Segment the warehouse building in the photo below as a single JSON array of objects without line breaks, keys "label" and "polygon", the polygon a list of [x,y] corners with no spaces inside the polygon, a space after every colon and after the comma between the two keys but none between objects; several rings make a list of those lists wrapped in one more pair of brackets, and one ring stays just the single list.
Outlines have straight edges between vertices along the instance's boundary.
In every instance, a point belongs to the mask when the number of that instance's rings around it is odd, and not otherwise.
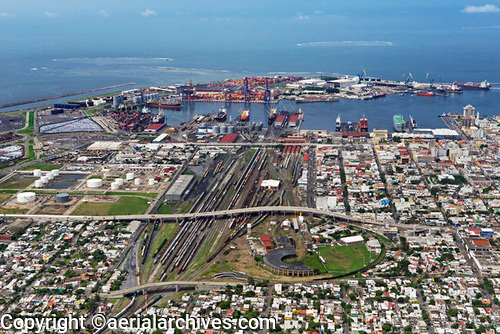
[{"label": "warehouse building", "polygon": [[178,179],[175,182],[170,188],[165,195],[165,201],[182,201],[189,193],[195,183],[195,179],[194,175],[180,175]]}]

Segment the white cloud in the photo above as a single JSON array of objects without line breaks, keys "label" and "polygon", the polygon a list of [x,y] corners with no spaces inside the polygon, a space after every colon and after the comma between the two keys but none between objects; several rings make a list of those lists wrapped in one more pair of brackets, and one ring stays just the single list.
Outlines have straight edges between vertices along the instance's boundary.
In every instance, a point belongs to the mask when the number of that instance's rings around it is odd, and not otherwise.
[{"label": "white cloud", "polygon": [[483,6],[475,6],[467,5],[462,11],[462,12],[467,13],[485,13],[500,12],[500,8],[499,8],[496,6],[491,4],[487,4]]},{"label": "white cloud", "polygon": [[44,13],[47,17],[51,18],[58,17],[59,15],[59,13],[47,12],[46,10]]},{"label": "white cloud", "polygon": [[393,46],[393,42],[383,41],[326,41],[324,42],[318,42],[300,43],[296,45],[302,47],[307,46],[342,46]]},{"label": "white cloud", "polygon": [[100,10],[97,14],[102,17],[109,17],[109,13],[108,12],[104,10]]},{"label": "white cloud", "polygon": [[4,12],[0,12],[0,17],[6,17],[11,16],[11,14]]},{"label": "white cloud", "polygon": [[300,20],[307,20],[311,18],[309,17],[311,16],[307,15],[298,14],[297,19]]},{"label": "white cloud", "polygon": [[147,9],[141,13],[144,17],[154,16],[159,15],[153,10]]},{"label": "white cloud", "polygon": [[317,10],[313,13],[316,15],[320,15],[323,14],[323,11],[319,10]]}]

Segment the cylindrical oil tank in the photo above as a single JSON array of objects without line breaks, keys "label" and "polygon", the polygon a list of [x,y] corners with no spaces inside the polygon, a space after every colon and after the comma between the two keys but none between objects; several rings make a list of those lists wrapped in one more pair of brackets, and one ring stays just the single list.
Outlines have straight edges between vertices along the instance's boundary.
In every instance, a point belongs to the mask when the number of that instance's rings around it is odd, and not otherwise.
[{"label": "cylindrical oil tank", "polygon": [[92,188],[97,188],[102,186],[102,180],[100,179],[91,179],[87,180],[87,187]]},{"label": "cylindrical oil tank", "polygon": [[40,169],[36,169],[33,171],[33,175],[36,177],[40,177],[42,174]]},{"label": "cylindrical oil tank", "polygon": [[59,193],[61,194],[57,194],[55,198],[57,203],[65,203],[70,201],[70,199],[69,194],[65,193]]},{"label": "cylindrical oil tank", "polygon": [[205,126],[199,126],[198,128],[198,132],[201,133],[206,133],[207,131],[207,127]]},{"label": "cylindrical oil tank", "polygon": [[139,179],[135,179],[134,182],[135,185],[140,185],[141,184],[141,180]]},{"label": "cylindrical oil tank", "polygon": [[41,180],[36,180],[34,185],[35,185],[36,188],[42,188],[43,186],[43,181]]},{"label": "cylindrical oil tank", "polygon": [[155,180],[153,179],[149,179],[148,184],[150,185],[154,185],[155,184]]},{"label": "cylindrical oil tank", "polygon": [[112,182],[111,185],[111,190],[118,190],[120,186],[120,184],[119,184],[115,181],[116,182]]},{"label": "cylindrical oil tank", "polygon": [[60,171],[56,169],[55,169],[51,171],[54,176],[59,176],[60,175]]},{"label": "cylindrical oil tank", "polygon": [[123,185],[124,180],[122,178],[118,178],[113,182],[115,182],[119,185],[121,185],[119,186]]},{"label": "cylindrical oil tank", "polygon": [[42,184],[47,184],[48,182],[49,181],[47,176],[43,176],[39,179],[44,183]]},{"label": "cylindrical oil tank", "polygon": [[223,134],[227,134],[228,128],[228,126],[226,125],[221,125],[220,128],[220,133]]},{"label": "cylindrical oil tank", "polygon": [[123,97],[120,95],[115,95],[117,96],[113,96],[113,107],[115,107],[115,108],[119,106],[123,101]]},{"label": "cylindrical oil tank", "polygon": [[54,178],[54,174],[53,176],[52,172],[48,172],[46,175],[46,176],[48,179],[49,180],[53,180]]},{"label": "cylindrical oil tank", "polygon": [[234,134],[235,132],[235,127],[231,125],[232,126],[228,126],[228,134]]},{"label": "cylindrical oil tank", "polygon": [[214,125],[213,128],[213,133],[215,134],[219,134],[220,132],[220,127],[218,125]]},{"label": "cylindrical oil tank", "polygon": [[213,133],[213,127],[212,126],[208,126],[207,129],[207,133]]},{"label": "cylindrical oil tank", "polygon": [[36,193],[32,192],[23,192],[25,193],[21,193],[17,194],[17,200],[19,203],[23,203],[34,202],[36,199]]},{"label": "cylindrical oil tank", "polygon": [[134,96],[133,98],[133,102],[134,104],[138,104],[142,103],[142,96]]},{"label": "cylindrical oil tank", "polygon": [[128,173],[126,175],[126,180],[133,180],[135,178],[135,174],[132,172]]}]

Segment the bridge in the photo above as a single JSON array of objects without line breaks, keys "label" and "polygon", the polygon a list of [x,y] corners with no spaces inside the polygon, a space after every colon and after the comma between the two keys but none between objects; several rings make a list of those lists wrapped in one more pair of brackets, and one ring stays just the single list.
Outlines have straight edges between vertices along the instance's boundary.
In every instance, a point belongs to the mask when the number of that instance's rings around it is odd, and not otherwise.
[{"label": "bridge", "polygon": [[381,222],[369,219],[355,217],[341,213],[328,211],[314,208],[290,206],[265,206],[261,207],[255,207],[207,212],[176,214],[152,214],[130,215],[96,216],[51,215],[15,214],[2,214],[0,217],[9,218],[26,218],[38,220],[55,221],[62,221],[66,220],[73,221],[82,221],[89,220],[106,221],[110,220],[130,221],[135,220],[146,221],[159,219],[175,221],[179,222],[185,219],[212,218],[219,218],[230,217],[247,214],[250,215],[258,215],[263,213],[272,214],[280,214],[309,215],[322,218],[340,219],[348,223],[360,223],[381,226],[389,225],[388,226],[404,228],[413,228],[413,225],[407,225]]},{"label": "bridge", "polygon": [[100,294],[107,298],[121,298],[125,296],[131,295],[137,292],[143,291],[147,291],[155,289],[157,290],[161,289],[166,290],[174,290],[177,292],[183,289],[189,289],[204,290],[217,289],[225,287],[231,283],[213,282],[207,282],[185,281],[175,281],[171,282],[161,282],[151,283],[140,285],[122,290],[118,290],[112,291],[106,294]]}]

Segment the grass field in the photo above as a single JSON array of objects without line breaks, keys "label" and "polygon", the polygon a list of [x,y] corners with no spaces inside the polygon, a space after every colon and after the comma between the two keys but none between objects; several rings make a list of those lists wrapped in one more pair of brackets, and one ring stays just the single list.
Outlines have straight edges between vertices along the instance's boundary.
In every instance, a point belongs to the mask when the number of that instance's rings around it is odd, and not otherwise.
[{"label": "grass field", "polygon": [[0,203],[4,202],[4,201],[10,197],[12,196],[9,194],[0,194]]},{"label": "grass field", "polygon": [[38,163],[36,164],[35,164],[21,168],[21,170],[26,170],[30,171],[32,170],[39,169],[43,171],[50,171],[54,169],[59,169],[63,166],[56,164],[42,163]]},{"label": "grass field", "polygon": [[[364,244],[357,244],[359,245],[343,246],[331,246],[318,248],[319,255],[321,255],[325,261],[325,267],[330,272],[349,272],[361,268],[368,263],[373,255],[369,252]],[[305,264],[313,266],[317,265],[315,260],[311,259],[311,261],[305,261]]]},{"label": "grass field", "polygon": [[164,245],[160,254],[163,254],[167,248],[169,243],[179,228],[179,224],[169,223],[170,224],[164,223],[165,224],[160,224],[159,229],[155,234],[149,250],[148,252],[148,256],[144,264],[140,268],[140,277],[141,283],[145,283],[153,272],[156,265],[153,265],[154,259],[152,256],[166,237],[168,241],[166,245]]},{"label": "grass field", "polygon": [[35,178],[27,177],[22,177],[18,178],[10,177],[10,178],[1,184],[0,183],[0,188],[5,189],[24,189],[35,181]]},{"label": "grass field", "polygon": [[28,211],[28,209],[8,209],[0,208],[0,214],[26,214]]},{"label": "grass field", "polygon": [[[132,195],[137,196],[148,197],[153,198],[153,199],[157,197],[158,193],[154,193],[138,192],[108,192],[107,195]],[[114,182],[114,179],[113,180]]]},{"label": "grass field", "polygon": [[148,200],[140,197],[122,196],[117,202],[107,203],[102,203],[90,202],[82,203],[73,211],[72,215],[104,216],[109,215],[121,215],[144,214],[149,207]]}]

